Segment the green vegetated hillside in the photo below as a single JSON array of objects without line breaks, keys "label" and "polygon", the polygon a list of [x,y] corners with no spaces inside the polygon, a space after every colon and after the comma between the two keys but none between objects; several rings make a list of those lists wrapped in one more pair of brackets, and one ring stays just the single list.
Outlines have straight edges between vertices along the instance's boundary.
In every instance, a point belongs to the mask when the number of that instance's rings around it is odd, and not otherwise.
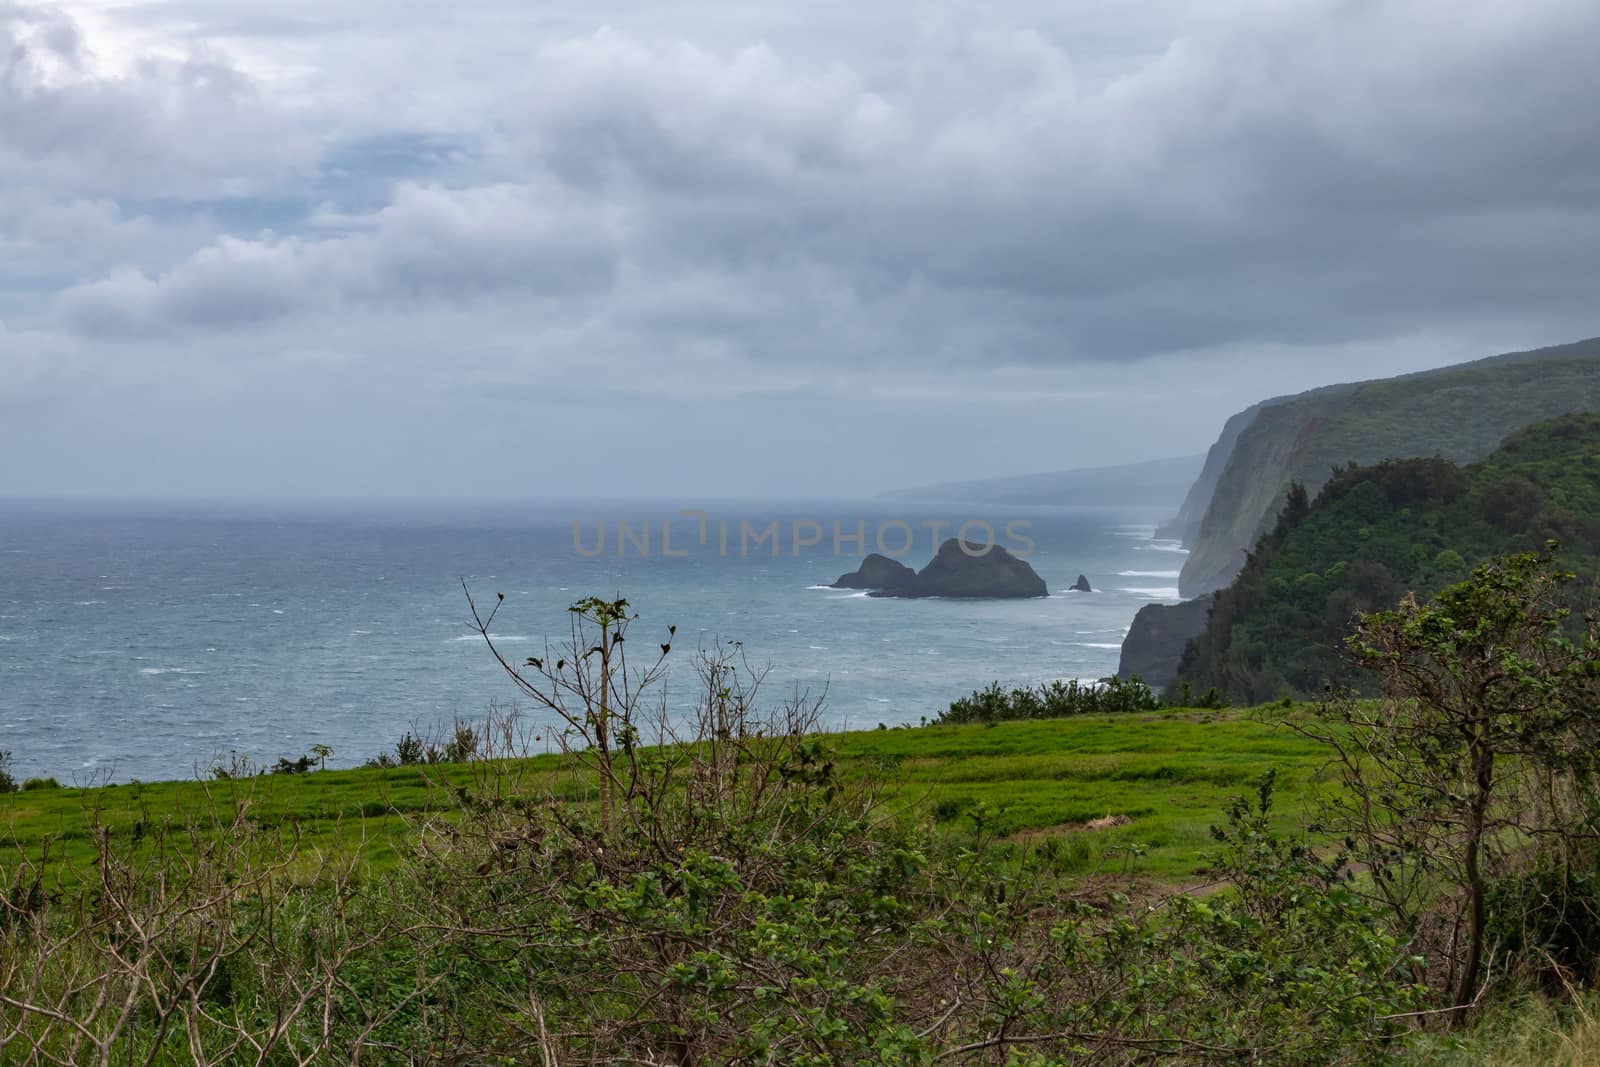
[{"label": "green vegetated hillside", "polygon": [[1236,701],[1257,702],[1292,694],[1315,695],[1330,684],[1360,688],[1364,681],[1344,660],[1342,642],[1356,613],[1390,608],[1410,591],[1422,597],[1466,577],[1473,565],[1492,556],[1538,549],[1551,539],[1562,542],[1561,561],[1592,582],[1600,546],[1600,413],[1558,417],[1517,431],[1479,464],[1463,467],[1440,458],[1395,460],[1343,470],[1324,486],[1313,504],[1303,492],[1292,493],[1274,529],[1262,539],[1231,586],[1218,593],[1205,631],[1186,648],[1178,678],[1198,688],[1215,686]]},{"label": "green vegetated hillside", "polygon": [[1285,501],[1291,482],[1299,482],[1315,495],[1336,468],[1352,463],[1370,464],[1391,458],[1438,455],[1459,463],[1474,462],[1491,452],[1513,430],[1557,415],[1600,409],[1600,338],[1572,344],[1496,357],[1440,370],[1310,392],[1262,405],[1245,427],[1237,430],[1197,531],[1181,530],[1191,548],[1179,584],[1185,598],[1223,588],[1242,565],[1245,551],[1265,532]]}]

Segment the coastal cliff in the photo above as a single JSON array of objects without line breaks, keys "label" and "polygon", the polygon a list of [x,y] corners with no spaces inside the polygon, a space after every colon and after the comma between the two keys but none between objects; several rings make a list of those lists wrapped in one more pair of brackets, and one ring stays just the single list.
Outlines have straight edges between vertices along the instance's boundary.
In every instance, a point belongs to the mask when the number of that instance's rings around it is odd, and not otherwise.
[{"label": "coastal cliff", "polygon": [[1326,484],[1316,500],[1297,492],[1231,585],[1215,595],[1201,633],[1186,646],[1176,679],[1199,692],[1214,686],[1234,702],[1250,704],[1288,697],[1315,697],[1330,687],[1371,692],[1373,677],[1352,667],[1342,645],[1357,614],[1391,608],[1409,593],[1423,599],[1468,576],[1477,563],[1514,552],[1533,552],[1553,541],[1561,545],[1559,561],[1579,577],[1568,592],[1581,612],[1600,571],[1600,411],[1548,420],[1516,431],[1492,454],[1467,467],[1439,458],[1393,460],[1344,470]]},{"label": "coastal cliff", "polygon": [[1123,642],[1117,677],[1124,680],[1140,679],[1158,693],[1175,680],[1188,642],[1205,631],[1212,604],[1210,595],[1176,604],[1147,604],[1138,611]]},{"label": "coastal cliff", "polygon": [[1467,463],[1484,457],[1518,428],[1558,415],[1600,408],[1600,338],[1500,357],[1394,378],[1329,387],[1257,405],[1230,418],[1190,496],[1205,496],[1207,474],[1220,466],[1197,528],[1193,525],[1194,499],[1164,528],[1191,548],[1179,580],[1180,593],[1187,599],[1224,588],[1242,568],[1247,553],[1284,505],[1291,483],[1304,484],[1313,497],[1337,467],[1401,457],[1436,456]]},{"label": "coastal cliff", "polygon": [[1200,474],[1188,490],[1176,516],[1156,528],[1155,537],[1177,540],[1190,544],[1198,537],[1203,519],[1224,468],[1236,444],[1238,437],[1264,407],[1284,401],[1284,396],[1258,403],[1230,417],[1226,422],[1218,439],[1208,451]]}]

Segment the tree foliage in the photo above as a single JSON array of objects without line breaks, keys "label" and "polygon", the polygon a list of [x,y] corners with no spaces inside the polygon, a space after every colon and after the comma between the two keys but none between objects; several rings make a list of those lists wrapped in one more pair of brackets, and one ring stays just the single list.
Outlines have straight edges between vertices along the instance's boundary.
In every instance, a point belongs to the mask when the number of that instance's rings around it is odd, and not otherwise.
[{"label": "tree foliage", "polygon": [[1600,573],[1600,414],[1565,416],[1517,432],[1481,463],[1464,469],[1439,458],[1396,460],[1338,471],[1309,507],[1292,499],[1273,529],[1263,536],[1232,585],[1217,594],[1206,630],[1186,648],[1174,686],[1187,682],[1197,690],[1215,687],[1235,703],[1260,703],[1286,696],[1319,696],[1328,686],[1374,692],[1374,679],[1343,655],[1343,642],[1358,615],[1390,608],[1409,592],[1424,598],[1463,578],[1470,567],[1496,556],[1534,550],[1551,538],[1563,542],[1569,567],[1587,579]]},{"label": "tree foliage", "polygon": [[[1340,697],[1323,704],[1318,725],[1302,727],[1330,745],[1341,788],[1328,798],[1325,826],[1339,835],[1370,876],[1374,894],[1419,952],[1420,968],[1459,1020],[1477,1000],[1489,953],[1490,905],[1497,885],[1527,869],[1569,873],[1595,870],[1596,743],[1600,741],[1600,630],[1591,616],[1569,635],[1565,590],[1574,577],[1546,555],[1528,553],[1487,563],[1425,604],[1408,595],[1395,609],[1363,616],[1347,643],[1353,661],[1376,677],[1380,700]],[[1498,917],[1502,927],[1524,923],[1538,907],[1526,899],[1530,912]],[[1501,892],[1499,902],[1509,906],[1516,894]]]}]

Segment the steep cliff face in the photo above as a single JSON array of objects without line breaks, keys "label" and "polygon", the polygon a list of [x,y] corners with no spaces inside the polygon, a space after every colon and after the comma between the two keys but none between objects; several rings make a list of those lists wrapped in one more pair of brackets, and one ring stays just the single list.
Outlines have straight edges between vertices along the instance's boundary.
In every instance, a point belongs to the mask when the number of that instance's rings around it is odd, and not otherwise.
[{"label": "steep cliff face", "polygon": [[1191,545],[1198,536],[1205,513],[1226,464],[1242,431],[1251,423],[1263,407],[1280,402],[1286,398],[1276,398],[1256,404],[1234,415],[1227,420],[1218,439],[1208,451],[1201,472],[1189,489],[1176,516],[1157,528],[1155,537],[1178,540]]},{"label": "steep cliff face", "polygon": [[1149,604],[1139,610],[1123,643],[1117,677],[1124,679],[1138,678],[1159,692],[1175,680],[1187,643],[1205,631],[1213,598],[1206,596],[1172,605]]},{"label": "steep cliff face", "polygon": [[1459,462],[1472,462],[1488,454],[1510,433],[1531,423],[1566,413],[1600,409],[1600,338],[1562,346],[1506,355],[1434,371],[1318,390],[1257,406],[1254,417],[1244,420],[1219,474],[1196,533],[1185,540],[1191,550],[1180,575],[1180,591],[1186,599],[1225,587],[1242,567],[1246,554],[1281,509],[1291,482],[1301,482],[1314,495],[1336,468],[1353,462],[1368,464],[1391,458],[1439,456]]}]

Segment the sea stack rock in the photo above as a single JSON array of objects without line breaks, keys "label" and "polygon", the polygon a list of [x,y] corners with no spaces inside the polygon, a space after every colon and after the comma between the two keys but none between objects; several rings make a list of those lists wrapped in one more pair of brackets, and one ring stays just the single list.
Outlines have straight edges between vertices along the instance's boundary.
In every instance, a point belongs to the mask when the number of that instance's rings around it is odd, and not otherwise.
[{"label": "sea stack rock", "polygon": [[832,584],[832,588],[880,590],[908,586],[915,581],[916,572],[906,565],[878,553],[872,553],[865,557],[860,567],[855,571],[841,576]]},{"label": "sea stack rock", "polygon": [[869,558],[857,573],[842,577],[839,582],[875,579],[882,584],[870,585],[869,596],[900,598],[940,597],[955,598],[1014,598],[1043,597],[1049,595],[1045,583],[1029,565],[1000,546],[967,542],[952,538],[943,543],[930,563],[917,573],[886,559],[874,564],[867,575]]},{"label": "sea stack rock", "polygon": [[1075,583],[1070,587],[1072,591],[1085,592],[1093,592],[1086,575],[1080,573]]}]

